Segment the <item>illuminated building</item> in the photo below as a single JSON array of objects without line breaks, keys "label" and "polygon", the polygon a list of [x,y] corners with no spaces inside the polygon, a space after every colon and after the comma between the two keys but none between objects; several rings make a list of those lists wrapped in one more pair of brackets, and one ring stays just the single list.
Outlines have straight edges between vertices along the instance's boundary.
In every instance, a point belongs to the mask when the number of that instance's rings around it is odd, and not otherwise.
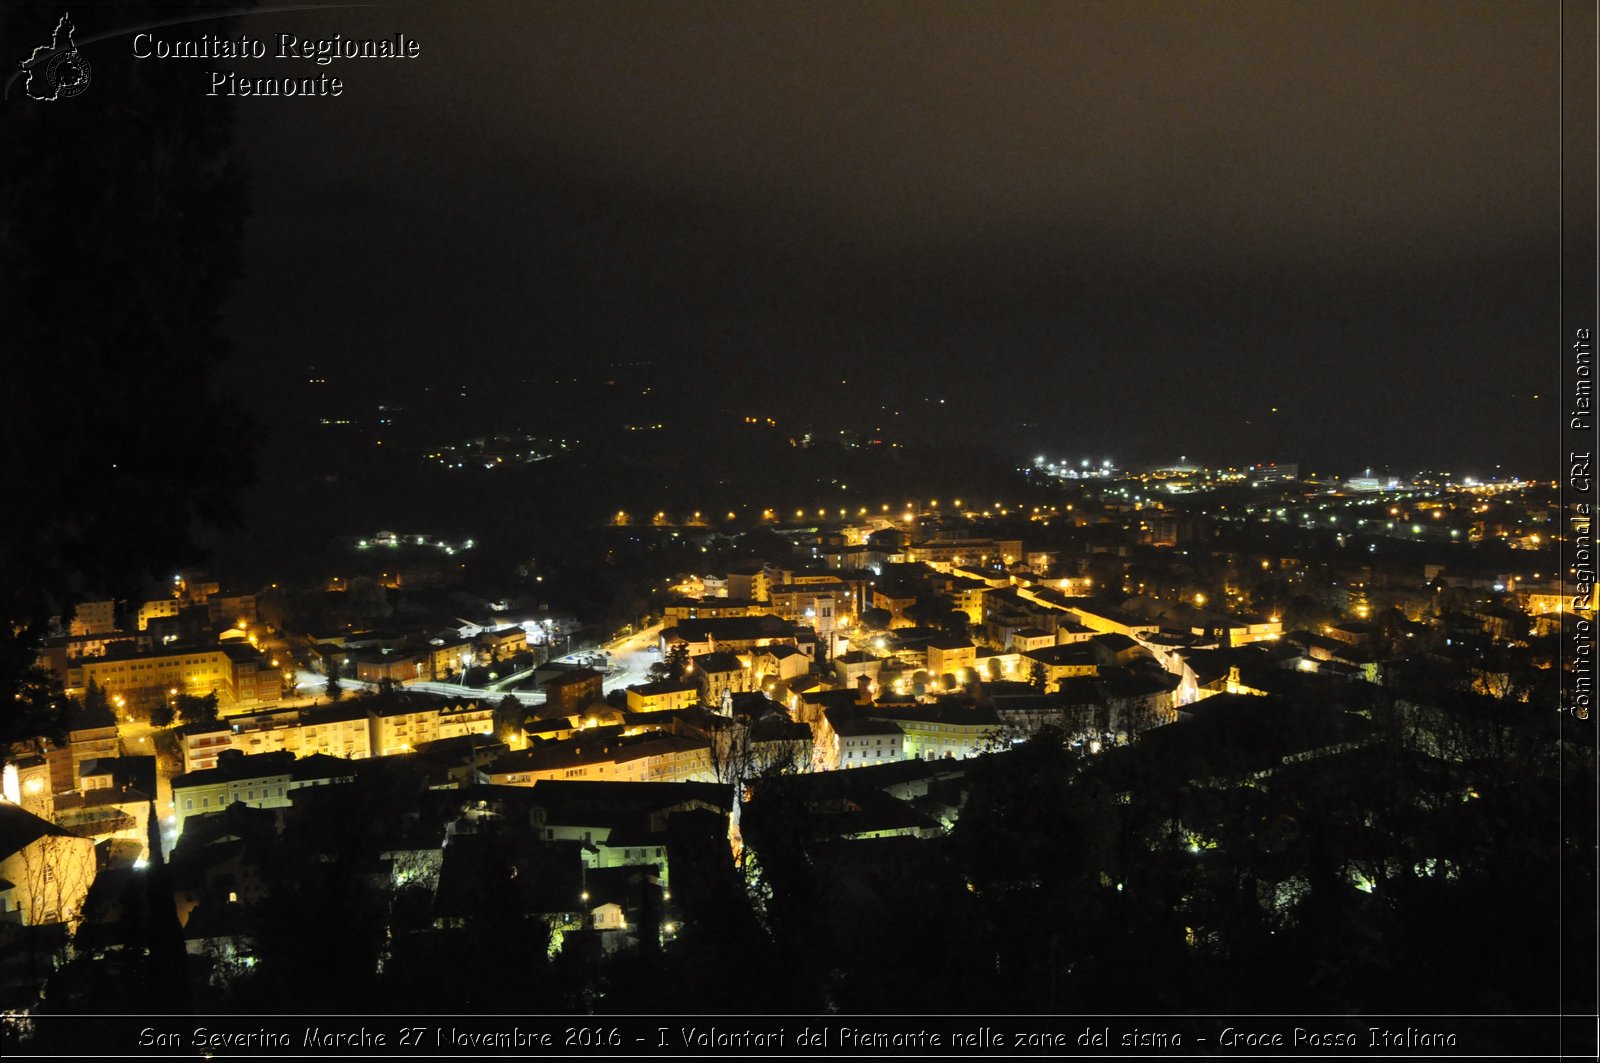
[{"label": "illuminated building", "polygon": [[108,600],[80,602],[77,606],[70,626],[71,634],[75,636],[109,633],[117,630],[115,620],[115,602]]},{"label": "illuminated building", "polygon": [[760,615],[689,620],[663,630],[660,637],[661,652],[669,653],[675,644],[683,643],[687,648],[691,658],[718,651],[737,653],[773,645],[800,646],[800,634],[795,625],[776,616]]},{"label": "illuminated building", "polygon": [[875,684],[883,664],[883,659],[869,652],[863,651],[852,651],[847,653],[838,655],[832,661],[839,685],[845,688],[854,688],[859,680],[864,677]]},{"label": "illuminated building", "polygon": [[114,859],[134,861],[148,859],[148,818],[153,796],[138,788],[105,786],[55,796],[54,823],[98,844],[105,844]]},{"label": "illuminated building", "polygon": [[753,670],[749,662],[732,653],[722,652],[703,655],[693,659],[693,670],[691,675],[699,684],[701,705],[716,706],[721,705],[725,692],[748,692],[755,689]]},{"label": "illuminated building", "polygon": [[372,750],[377,757],[407,753],[425,743],[473,734],[492,734],[494,730],[493,710],[490,705],[468,704],[420,707],[408,704],[386,706],[370,711]]},{"label": "illuminated building", "polygon": [[547,679],[543,684],[546,697],[545,715],[572,715],[580,712],[592,702],[602,698],[604,679],[602,674],[590,668],[576,668],[560,672]]},{"label": "illuminated building", "polygon": [[691,679],[679,680],[665,680],[628,687],[626,692],[628,709],[632,712],[650,712],[683,709],[692,707],[700,701],[701,686]]},{"label": "illuminated building", "polygon": [[84,658],[69,662],[65,685],[69,693],[80,696],[91,682],[99,685],[113,702],[122,697],[129,708],[146,710],[180,694],[202,696],[216,692],[220,708],[247,708],[276,703],[281,697],[281,678],[277,670],[258,650],[247,644],[236,643],[211,647],[163,647],[118,657]]},{"label": "illuminated building", "polygon": [[424,675],[435,681],[443,681],[462,673],[475,662],[477,657],[475,640],[464,637],[442,641],[437,645],[431,643],[421,652],[425,654]]},{"label": "illuminated building", "polygon": [[94,842],[36,816],[16,804],[0,801],[0,920],[19,922],[26,927],[65,922],[75,929],[91,883],[97,872]]},{"label": "illuminated building", "polygon": [[964,539],[937,539],[911,544],[906,555],[910,561],[943,564],[1000,564],[1008,567],[1020,561],[1023,555],[1023,544],[1021,540],[998,540],[986,538],[968,538]]},{"label": "illuminated building", "polygon": [[54,808],[51,765],[48,757],[37,752],[10,758],[0,774],[0,798],[13,804],[19,805],[34,815],[47,820],[53,820]]},{"label": "illuminated building", "polygon": [[668,881],[667,826],[672,816],[685,812],[709,812],[726,817],[732,808],[732,786],[706,782],[640,783],[618,786],[601,782],[549,780],[538,782],[531,790],[531,803],[541,811],[545,841],[576,841],[590,848],[584,859],[590,869],[657,864],[664,884]]},{"label": "illuminated building", "polygon": [[756,681],[760,685],[772,680],[790,680],[807,673],[811,665],[811,659],[793,645],[772,644],[748,651]]},{"label": "illuminated building", "polygon": [[670,600],[663,608],[663,623],[669,626],[688,620],[772,614],[773,610],[769,604],[741,598],[686,598]]},{"label": "illuminated building", "polygon": [[959,676],[963,669],[975,668],[977,648],[968,638],[938,637],[929,640],[926,645],[926,665],[929,672],[936,677],[947,675]]},{"label": "illuminated building", "polygon": [[177,829],[174,839],[182,834],[185,822],[189,817],[220,811],[237,802],[253,808],[279,808],[291,805],[289,793],[298,788],[352,780],[353,771],[348,760],[320,755],[298,758],[285,751],[252,755],[230,751],[219,756],[215,767],[186,773],[175,777],[171,782]]},{"label": "illuminated building", "polygon": [[901,760],[904,754],[904,735],[898,724],[886,720],[862,718],[854,709],[831,708],[823,712],[821,726],[816,729],[820,760],[824,770],[852,769]]},{"label": "illuminated building", "polygon": [[1042,667],[1046,691],[1050,690],[1063,679],[1078,677],[1091,677],[1099,674],[1099,665],[1093,652],[1087,645],[1074,644],[1050,647],[1021,654],[1020,670],[1025,677],[1030,675],[1035,664]]},{"label": "illuminated building", "polygon": [[913,708],[877,708],[867,711],[868,718],[894,723],[901,730],[903,755],[913,760],[961,759],[994,749],[1002,728],[1001,720],[992,708],[976,707],[955,698],[943,698],[932,705]]},{"label": "illuminated building", "polygon": [[1246,478],[1255,486],[1292,482],[1299,479],[1299,467],[1297,463],[1271,463],[1250,466],[1246,472]]},{"label": "illuminated building", "polygon": [[376,684],[386,681],[403,684],[417,681],[422,678],[426,665],[426,656],[418,653],[390,653],[380,650],[370,651],[351,651],[349,659],[354,678],[363,682]]},{"label": "illuminated building", "polygon": [[497,630],[483,632],[478,638],[485,650],[494,661],[519,654],[527,649],[527,631],[518,624]]},{"label": "illuminated building", "polygon": [[295,756],[327,755],[350,759],[407,753],[420,744],[472,734],[493,734],[493,708],[475,703],[408,705],[374,709],[355,701],[325,707],[299,710],[291,709],[233,717],[210,725],[184,727],[180,733],[187,771],[212,769],[226,749],[251,754],[286,752]]},{"label": "illuminated building", "polygon": [[[768,602],[771,587],[780,580],[779,574],[775,567],[761,562],[738,563],[730,569],[721,584],[722,596],[735,599],[744,599],[760,603]],[[712,596],[712,588],[707,584],[707,596]]]},{"label": "illuminated building", "polygon": [[521,751],[511,751],[477,768],[477,781],[497,785],[526,786],[542,781],[564,780],[610,782],[662,782],[711,781],[714,776],[710,761],[708,740],[658,732],[626,736],[615,733],[586,733],[567,740],[547,741]]},{"label": "illuminated building", "polygon": [[1009,633],[1008,648],[1020,653],[1025,653],[1051,647],[1058,643],[1055,633],[1034,628],[1020,628]]},{"label": "illuminated building", "polygon": [[917,604],[917,595],[908,591],[895,591],[884,589],[874,589],[872,596],[872,608],[888,611],[891,617],[889,628],[893,628],[914,626],[915,622],[905,615],[906,610]]},{"label": "illuminated building", "polygon": [[1159,629],[1159,625],[1153,622],[1145,622],[1138,618],[1104,606],[1075,603],[1067,609],[1086,627],[1097,632],[1135,637],[1142,633],[1155,634]]},{"label": "illuminated building", "polygon": [[991,588],[987,582],[967,579],[951,579],[945,582],[945,592],[949,597],[955,609],[966,614],[972,624],[982,624],[984,620],[985,598]]},{"label": "illuminated building", "polygon": [[782,619],[807,623],[820,616],[825,602],[837,617],[845,617],[854,615],[855,589],[843,581],[831,579],[786,583],[773,588],[771,592],[772,612]]}]

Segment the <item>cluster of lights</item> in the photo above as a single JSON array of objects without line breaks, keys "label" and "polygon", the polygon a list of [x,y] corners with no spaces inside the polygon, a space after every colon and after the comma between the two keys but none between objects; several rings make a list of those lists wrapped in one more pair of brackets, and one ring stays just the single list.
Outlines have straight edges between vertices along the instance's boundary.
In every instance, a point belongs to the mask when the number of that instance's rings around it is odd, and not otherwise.
[{"label": "cluster of lights", "polygon": [[365,550],[377,547],[396,549],[404,545],[425,546],[432,547],[452,556],[458,552],[473,549],[476,541],[470,538],[459,542],[452,542],[441,539],[434,539],[425,534],[401,535],[391,532],[380,532],[375,536],[358,540],[355,547],[359,550]]},{"label": "cluster of lights", "polygon": [[552,440],[531,435],[514,436],[498,435],[443,446],[426,455],[427,459],[442,464],[447,468],[460,469],[470,466],[493,469],[509,465],[528,464],[549,459],[568,447],[567,440]]},{"label": "cluster of lights", "polygon": [[1033,469],[1043,474],[1063,479],[1105,479],[1114,475],[1113,464],[1108,458],[1096,465],[1088,458],[1080,459],[1076,465],[1069,461],[1052,461],[1041,455],[1034,458],[1032,464]]}]

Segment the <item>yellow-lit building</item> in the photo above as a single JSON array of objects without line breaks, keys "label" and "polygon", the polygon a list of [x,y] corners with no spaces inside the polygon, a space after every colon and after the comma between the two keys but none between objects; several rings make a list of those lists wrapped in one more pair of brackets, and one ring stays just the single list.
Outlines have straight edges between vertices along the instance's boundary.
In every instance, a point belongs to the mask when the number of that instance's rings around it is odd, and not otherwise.
[{"label": "yellow-lit building", "polygon": [[812,660],[793,645],[771,645],[748,651],[757,687],[773,680],[790,680],[804,675],[811,669]]},{"label": "yellow-lit building", "polygon": [[668,601],[663,610],[663,624],[671,626],[686,620],[758,615],[770,615],[773,611],[770,604],[741,598],[685,598]]},{"label": "yellow-lit building", "polygon": [[1238,646],[1260,641],[1268,641],[1280,639],[1283,633],[1283,626],[1280,618],[1275,617],[1267,618],[1252,616],[1242,616],[1229,619],[1228,633],[1231,645]]},{"label": "yellow-lit building", "polygon": [[299,757],[318,753],[349,759],[364,759],[372,756],[372,729],[370,717],[360,706],[334,706],[324,709],[307,711],[301,715],[300,726],[295,729],[295,745],[288,747]]},{"label": "yellow-lit building", "polygon": [[50,758],[37,752],[10,758],[0,770],[0,799],[22,807],[37,817],[50,821],[54,818],[54,792]]},{"label": "yellow-lit building", "polygon": [[1011,586],[1016,582],[1016,578],[1006,573],[997,572],[993,570],[975,566],[951,565],[950,575],[963,579],[981,582],[991,589],[998,589]]},{"label": "yellow-lit building", "polygon": [[515,625],[495,631],[480,634],[480,642],[491,659],[500,660],[524,652],[527,648],[527,632],[520,626]]},{"label": "yellow-lit building", "polygon": [[77,605],[70,627],[71,635],[79,636],[108,633],[116,631],[115,615],[115,602],[108,600],[82,602]]},{"label": "yellow-lit building", "polygon": [[728,573],[722,585],[723,597],[745,599],[759,603],[768,602],[770,594],[770,589],[776,581],[777,572],[765,565],[756,566],[752,565],[744,568],[736,568]]},{"label": "yellow-lit building", "polygon": [[109,843],[113,851],[138,859],[148,859],[148,819],[152,796],[136,789],[106,786],[57,795],[54,800],[54,822],[59,826],[96,843]]},{"label": "yellow-lit building", "polygon": [[492,734],[494,730],[493,710],[490,706],[471,703],[457,706],[424,707],[407,705],[392,706],[374,710],[371,715],[372,732],[371,740],[374,756],[386,756],[412,752],[417,746],[442,739],[461,737],[468,734]]},{"label": "yellow-lit building", "polygon": [[1550,591],[1527,592],[1524,596],[1526,602],[1525,611],[1534,616],[1560,613],[1570,605],[1572,596],[1559,591]]},{"label": "yellow-lit building", "polygon": [[0,920],[20,922],[24,927],[64,923],[74,930],[81,917],[83,904],[97,871],[94,842],[51,823],[10,802],[0,801]]},{"label": "yellow-lit building", "polygon": [[904,736],[898,724],[885,720],[863,718],[829,708],[814,729],[817,738],[817,762],[823,770],[845,770],[888,763],[903,759]]},{"label": "yellow-lit building", "polygon": [[935,638],[928,642],[926,648],[926,662],[928,671],[934,676],[953,675],[959,676],[962,670],[975,667],[977,648],[970,640],[949,638]]},{"label": "yellow-lit building", "polygon": [[1021,560],[1023,552],[1021,540],[999,540],[984,538],[964,539],[937,539],[913,544],[909,547],[907,556],[910,561],[928,563],[947,571],[951,566],[1001,564],[1009,566]]},{"label": "yellow-lit building", "polygon": [[692,708],[700,702],[700,687],[698,683],[686,680],[666,680],[627,687],[627,705],[630,712],[651,712]]},{"label": "yellow-lit building", "polygon": [[915,626],[915,621],[906,616],[906,611],[917,603],[917,595],[906,592],[891,592],[875,589],[872,594],[872,608],[887,611],[890,615],[890,628],[908,627]]},{"label": "yellow-lit building", "polygon": [[832,662],[839,686],[846,689],[854,689],[860,678],[864,677],[872,683],[876,684],[884,660],[867,651],[852,651],[847,653],[837,655]]},{"label": "yellow-lit building", "polygon": [[102,688],[112,703],[146,711],[180,694],[203,696],[216,692],[220,708],[246,708],[276,703],[281,697],[282,681],[277,668],[255,648],[243,642],[213,647],[164,647],[113,658],[80,658],[69,662],[64,682],[69,694],[80,695],[93,682]]},{"label": "yellow-lit building", "polygon": [[930,760],[949,758],[961,759],[993,750],[1003,729],[1002,722],[993,710],[949,703],[945,698],[937,704],[913,709],[870,709],[870,717],[896,724],[902,732],[902,752],[907,759]]},{"label": "yellow-lit building", "polygon": [[656,732],[636,736],[580,737],[568,740],[545,742],[525,750],[508,753],[477,769],[478,781],[498,785],[528,785],[547,780],[621,782],[651,782],[714,781],[708,741]]},{"label": "yellow-lit building", "polygon": [[991,589],[987,583],[971,580],[953,580],[947,592],[953,607],[957,610],[965,613],[972,624],[982,624],[984,620],[984,598]]},{"label": "yellow-lit building", "polygon": [[1010,637],[1010,648],[1019,653],[1025,653],[1051,647],[1057,644],[1057,639],[1054,633],[1034,628],[1023,628],[1013,632]]},{"label": "yellow-lit building", "polygon": [[458,675],[476,662],[477,653],[473,639],[460,638],[437,645],[431,644],[422,651],[424,655],[424,675],[435,681],[442,681],[454,675]]},{"label": "yellow-lit building", "polygon": [[756,689],[749,653],[742,656],[731,653],[713,653],[692,659],[693,669],[687,677],[697,681],[701,691],[700,703],[708,706],[720,705],[726,693],[743,693]]},{"label": "yellow-lit building", "polygon": [[148,601],[142,604],[137,615],[138,630],[145,630],[153,619],[162,618],[177,617],[181,609],[186,603],[179,598],[174,597]]},{"label": "yellow-lit building", "polygon": [[292,802],[289,795],[294,789],[351,780],[354,776],[349,760],[319,755],[299,759],[285,751],[258,755],[232,754],[219,758],[217,766],[176,776],[171,782],[177,830],[170,840],[174,845],[188,818],[220,811],[235,803],[242,803],[253,808],[288,807]]},{"label": "yellow-lit building", "polygon": [[1118,634],[1136,637],[1141,633],[1154,634],[1159,631],[1159,624],[1138,619],[1108,608],[1081,604],[1070,605],[1067,611],[1073,614],[1077,622],[1097,633]]},{"label": "yellow-lit building", "polygon": [[350,658],[356,679],[362,682],[377,684],[386,681],[403,684],[417,682],[425,676],[426,661],[424,655],[415,653],[386,653],[382,651],[370,651],[365,653],[352,653]]},{"label": "yellow-lit building", "polygon": [[187,771],[194,772],[216,767],[220,755],[228,749],[248,754],[284,752],[299,758],[319,754],[351,759],[406,753],[422,743],[472,734],[493,734],[493,707],[473,703],[457,705],[407,706],[373,710],[354,702],[315,709],[287,710],[231,718],[209,726],[183,728],[181,740]]},{"label": "yellow-lit building", "polygon": [[1035,665],[1042,666],[1047,692],[1063,679],[1098,675],[1099,667],[1091,650],[1085,645],[1074,644],[1032,651],[1021,654],[1021,667],[1025,675],[1031,675]]}]

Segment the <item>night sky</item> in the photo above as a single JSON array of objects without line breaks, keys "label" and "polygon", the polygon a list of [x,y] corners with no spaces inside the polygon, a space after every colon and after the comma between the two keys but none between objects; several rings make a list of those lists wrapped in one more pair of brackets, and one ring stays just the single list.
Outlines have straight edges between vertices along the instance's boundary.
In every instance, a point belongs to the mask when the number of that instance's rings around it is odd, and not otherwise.
[{"label": "night sky", "polygon": [[826,425],[889,419],[908,437],[935,432],[1025,451],[1147,460],[1185,455],[1219,463],[1297,460],[1310,467],[1548,472],[1557,449],[1558,9],[1555,3],[602,3],[414,4],[252,16],[233,32],[412,36],[422,44],[418,61],[231,64],[254,75],[333,72],[347,84],[340,98],[237,101],[255,195],[244,282],[229,315],[237,362],[263,406],[283,410],[313,363],[357,405],[425,382],[464,387],[499,417],[537,409],[552,373],[640,358],[704,397],[693,416],[759,413]]}]

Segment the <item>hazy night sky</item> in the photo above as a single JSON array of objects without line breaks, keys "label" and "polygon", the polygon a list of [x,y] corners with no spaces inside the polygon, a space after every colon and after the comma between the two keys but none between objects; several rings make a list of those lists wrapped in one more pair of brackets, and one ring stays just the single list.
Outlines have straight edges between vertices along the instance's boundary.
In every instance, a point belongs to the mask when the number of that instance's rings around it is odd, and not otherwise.
[{"label": "hazy night sky", "polygon": [[491,404],[537,405],[543,376],[564,366],[643,358],[757,413],[818,406],[866,417],[896,393],[909,421],[923,398],[948,398],[939,430],[1047,452],[1333,464],[1547,472],[1556,450],[1558,7],[1555,3],[1381,3],[609,3],[408,4],[243,18],[233,32],[412,36],[422,44],[419,61],[230,64],[253,75],[331,72],[348,85],[339,99],[237,101],[256,194],[246,280],[230,316],[242,367],[276,397],[312,363],[358,394],[421,379],[465,382]]}]

